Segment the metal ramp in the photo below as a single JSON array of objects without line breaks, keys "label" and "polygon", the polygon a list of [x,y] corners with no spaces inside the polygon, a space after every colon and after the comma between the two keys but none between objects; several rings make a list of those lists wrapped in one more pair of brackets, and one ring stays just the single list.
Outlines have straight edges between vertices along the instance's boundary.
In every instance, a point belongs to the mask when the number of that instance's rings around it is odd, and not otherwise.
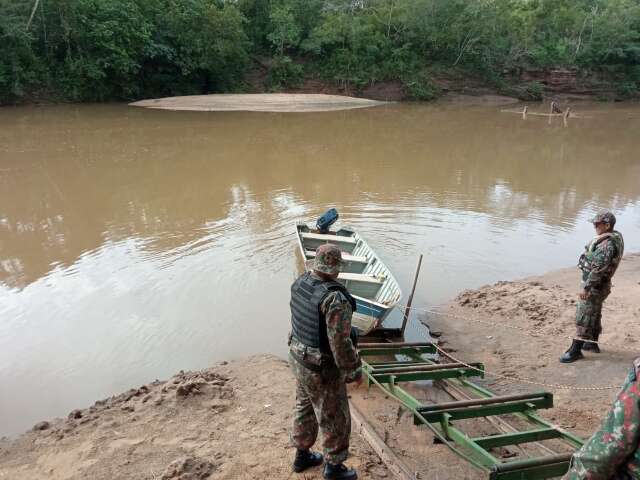
[{"label": "metal ramp", "polygon": [[[414,414],[414,424],[426,426],[444,443],[457,454],[487,473],[488,480],[536,480],[562,476],[568,469],[572,451],[584,443],[581,439],[553,425],[536,415],[536,410],[553,408],[553,393],[545,392],[498,396],[474,383],[469,378],[484,378],[484,366],[480,363],[437,363],[424,355],[434,355],[437,351],[432,343],[422,342],[404,342],[400,343],[361,343],[359,350],[363,363],[367,385],[376,384]],[[436,380],[447,382],[473,394],[474,398],[434,404],[423,404],[406,389],[399,387],[400,383]],[[507,414],[514,415],[531,427],[525,431],[501,432],[488,436],[472,437],[456,426],[459,420],[485,418]],[[546,440],[561,441],[571,452],[504,460],[492,453],[492,449],[509,446],[518,446]]]}]

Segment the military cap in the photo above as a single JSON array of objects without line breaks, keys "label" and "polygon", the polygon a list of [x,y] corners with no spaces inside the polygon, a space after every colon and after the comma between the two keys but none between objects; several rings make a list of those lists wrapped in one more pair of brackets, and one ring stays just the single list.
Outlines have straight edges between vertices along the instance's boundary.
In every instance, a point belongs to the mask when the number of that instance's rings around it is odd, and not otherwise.
[{"label": "military cap", "polygon": [[616,217],[612,212],[608,211],[600,211],[591,219],[591,223],[606,223],[612,226],[614,226],[616,222]]},{"label": "military cap", "polygon": [[328,243],[322,245],[317,248],[313,269],[320,272],[332,275],[339,273],[340,270],[343,263],[341,251],[336,245]]}]

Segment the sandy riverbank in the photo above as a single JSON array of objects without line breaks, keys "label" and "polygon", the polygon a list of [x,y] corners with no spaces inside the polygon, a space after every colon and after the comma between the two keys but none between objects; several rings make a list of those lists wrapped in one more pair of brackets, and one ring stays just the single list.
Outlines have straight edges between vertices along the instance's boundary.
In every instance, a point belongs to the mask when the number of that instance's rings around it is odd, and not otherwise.
[{"label": "sandy riverbank", "polygon": [[[218,365],[204,371],[180,373],[166,381],[157,381],[101,401],[88,408],[71,412],[68,418],[39,423],[30,431],[13,440],[0,439],[0,479],[49,480],[91,479],[96,480],[132,479],[141,480],[264,479],[285,479],[290,477],[293,452],[288,442],[294,398],[294,382],[286,362],[273,356],[264,355]],[[360,436],[355,433],[352,437],[352,457],[346,462],[360,471],[360,478],[374,480],[388,477],[388,471]],[[306,472],[304,478],[308,480],[321,478],[321,468],[316,468]]]},{"label": "sandy riverbank", "polygon": [[[486,379],[477,381],[499,394],[505,394],[546,390],[554,394],[555,408],[539,411],[540,416],[586,439],[598,427],[603,416],[608,410],[635,357],[640,353],[640,254],[626,255],[614,279],[613,292],[605,304],[603,316],[602,354],[585,353],[585,359],[570,365],[559,364],[558,358],[570,343],[574,332],[574,318],[579,282],[578,269],[571,267],[516,281],[503,282],[464,292],[440,309],[443,314],[421,316],[421,321],[429,324],[432,331],[442,331],[441,345],[457,358],[469,362],[483,362],[488,372],[499,374],[501,378],[488,375]],[[368,393],[358,392],[352,399],[365,414],[388,444],[420,478],[437,478],[441,480],[481,480],[489,477],[460,459],[442,445],[434,445],[434,437],[428,430],[414,427],[412,417],[399,409],[397,404],[384,399],[378,390],[373,389]],[[425,403],[450,401],[451,397],[437,389],[426,387],[412,392]],[[496,434],[494,426],[480,420],[465,421],[464,431],[473,436]],[[509,447],[493,453],[506,460],[513,457],[518,450]],[[558,453],[572,451],[558,442],[546,445]],[[562,389],[558,385],[583,388],[588,390]],[[535,448],[531,453],[541,455]]]},{"label": "sandy riverbank", "polygon": [[[496,373],[506,378],[487,377],[487,384],[494,390],[501,393],[536,390],[551,390],[555,396],[555,409],[544,412],[543,416],[582,436],[588,436],[598,427],[624,379],[634,358],[640,355],[640,254],[630,254],[625,256],[613,280],[612,293],[605,303],[603,313],[602,354],[585,353],[585,359],[571,364],[559,364],[558,357],[569,347],[574,331],[575,306],[579,289],[579,273],[575,266],[512,282],[501,282],[462,293],[442,309],[444,315],[431,315],[423,318],[433,329],[443,331],[446,346],[452,350],[453,355],[465,360],[484,362],[488,371]],[[586,390],[563,389],[556,385],[575,386]],[[519,378],[548,385],[520,383]],[[600,389],[608,385],[615,388]]]},{"label": "sandy riverbank", "polygon": [[[137,101],[128,105],[154,109],[189,111],[237,111],[260,112],[321,112],[345,110],[373,107],[388,104],[387,100],[378,99],[314,93],[304,93],[270,93],[248,94],[215,94],[188,96],[170,97]],[[517,99],[510,97],[494,94],[467,95],[463,94],[450,94],[442,97],[441,102],[469,105],[486,105],[501,106],[518,103]]]},{"label": "sandy riverbank", "polygon": [[345,110],[370,107],[382,105],[386,102],[354,97],[335,95],[298,93],[262,93],[258,94],[217,94],[171,97],[143,100],[131,103],[132,106],[156,109],[191,111],[242,111],[265,112],[319,112]]}]

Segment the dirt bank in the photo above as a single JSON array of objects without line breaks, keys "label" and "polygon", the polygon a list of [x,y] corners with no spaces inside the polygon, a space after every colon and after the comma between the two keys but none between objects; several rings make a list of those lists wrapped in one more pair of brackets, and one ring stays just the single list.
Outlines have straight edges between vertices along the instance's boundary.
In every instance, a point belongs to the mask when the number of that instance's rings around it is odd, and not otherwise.
[{"label": "dirt bank", "polygon": [[[568,365],[558,363],[558,358],[569,345],[574,332],[575,305],[579,288],[579,273],[575,266],[514,282],[502,282],[464,292],[442,309],[443,315],[427,315],[422,319],[434,329],[444,331],[445,345],[450,348],[455,356],[464,360],[485,362],[488,371],[500,374],[502,378],[488,377],[487,383],[495,391],[505,393],[546,389],[555,393],[555,408],[544,412],[543,416],[580,435],[587,436],[596,429],[615,396],[633,361],[640,353],[640,254],[626,255],[614,279],[612,293],[606,302],[603,311],[602,354],[585,353],[585,359]],[[578,387],[586,390],[562,389],[559,385]],[[546,385],[522,382],[518,379],[522,379]],[[615,386],[609,389],[599,389],[607,386]]]},{"label": "dirt bank", "polygon": [[[67,418],[41,422],[15,440],[0,439],[0,479],[59,480],[133,480],[304,479],[322,479],[320,466],[298,475],[291,473],[292,449],[289,445],[292,406],[294,402],[294,380],[285,361],[269,354],[218,365],[199,372],[181,372],[167,381],[157,381],[98,402],[91,407],[70,412]],[[436,478],[443,480],[482,479],[482,475],[441,445],[435,445],[429,432],[413,426],[412,417],[374,388],[368,391],[362,387],[351,391],[351,399],[400,458],[418,478]],[[354,426],[351,439],[351,456],[346,463],[358,469],[360,479],[377,480],[393,477]],[[429,388],[415,395],[433,399],[434,390]]]},{"label": "dirt bank", "polygon": [[[71,412],[68,418],[38,423],[33,430],[14,440],[0,439],[0,478],[34,480],[80,479],[105,480],[122,479],[151,480],[172,480],[293,478],[290,466],[293,452],[288,443],[292,407],[294,403],[294,382],[286,362],[273,356],[264,355],[220,365],[198,372],[182,372],[165,382],[158,381],[96,403],[88,408]],[[388,477],[388,472],[361,437],[355,433],[352,437],[352,455],[347,463],[358,468],[361,478],[374,480]],[[309,480],[322,478],[319,466],[298,477]]]}]

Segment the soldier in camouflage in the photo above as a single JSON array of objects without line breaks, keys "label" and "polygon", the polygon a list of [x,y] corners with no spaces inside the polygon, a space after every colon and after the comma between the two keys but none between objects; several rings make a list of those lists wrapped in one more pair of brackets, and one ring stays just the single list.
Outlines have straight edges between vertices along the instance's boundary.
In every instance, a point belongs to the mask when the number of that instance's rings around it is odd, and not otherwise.
[{"label": "soldier in camouflage", "polygon": [[640,359],[636,359],[627,379],[605,419],[601,427],[572,457],[570,468],[563,480],[640,480],[640,453],[638,449],[640,437]]},{"label": "soldier in camouflage", "polygon": [[324,479],[355,480],[357,476],[355,470],[347,468],[343,463],[347,459],[351,424],[346,383],[362,381],[361,361],[351,338],[351,317],[356,307],[355,301],[343,285],[336,281],[342,262],[341,251],[335,245],[327,244],[318,247],[312,271],[303,273],[292,285],[291,296],[292,330],[290,336],[289,360],[297,382],[293,429],[291,440],[297,451],[292,468],[297,473],[322,463],[323,455],[309,451],[316,440],[319,429],[323,440],[325,466],[323,472]]},{"label": "soldier in camouflage", "polygon": [[602,304],[611,292],[611,280],[619,265],[624,252],[624,243],[622,235],[614,229],[616,219],[613,213],[606,211],[599,213],[592,219],[597,235],[590,243],[585,246],[585,251],[579,258],[578,266],[582,271],[582,289],[579,294],[579,300],[576,313],[576,337],[573,341],[571,346],[560,358],[561,363],[571,363],[583,357],[582,350],[587,350],[597,353],[601,352],[597,343],[602,330],[601,321]]}]

